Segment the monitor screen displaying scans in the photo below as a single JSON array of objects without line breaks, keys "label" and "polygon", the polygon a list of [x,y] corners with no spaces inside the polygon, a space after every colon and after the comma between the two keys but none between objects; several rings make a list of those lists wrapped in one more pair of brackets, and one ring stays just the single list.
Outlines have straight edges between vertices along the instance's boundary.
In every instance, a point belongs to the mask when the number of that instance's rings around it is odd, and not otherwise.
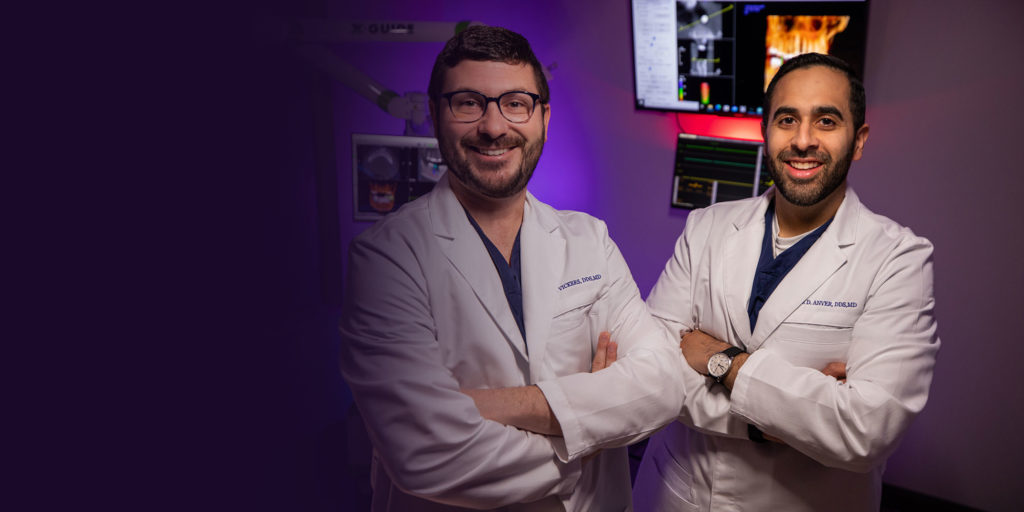
[{"label": "monitor screen displaying scans", "polygon": [[801,54],[812,52],[834,55],[848,62],[863,79],[868,17],[868,2],[863,0],[729,2],[686,0],[632,0],[632,20],[635,108],[745,117],[761,117],[764,89],[784,61]]},{"label": "monitor screen displaying scans", "polygon": [[692,209],[705,207],[718,202],[754,197],[764,193],[774,183],[764,163],[763,144],[759,142],[681,134],[678,138],[672,187],[672,207]]},{"label": "monitor screen displaying scans", "polygon": [[359,220],[374,220],[429,192],[447,169],[443,163],[436,138],[426,137],[353,134],[353,183],[354,219]]}]

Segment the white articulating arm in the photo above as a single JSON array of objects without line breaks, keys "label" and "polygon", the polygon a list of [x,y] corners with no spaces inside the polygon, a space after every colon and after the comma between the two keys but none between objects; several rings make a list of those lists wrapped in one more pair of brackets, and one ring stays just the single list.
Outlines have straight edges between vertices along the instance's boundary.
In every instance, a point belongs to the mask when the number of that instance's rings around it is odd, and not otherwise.
[{"label": "white articulating arm", "polygon": [[445,22],[401,21],[360,21],[317,19],[300,19],[289,22],[288,38],[296,42],[315,43],[328,43],[362,41],[434,42],[445,42],[454,35],[470,26],[483,24],[475,21]]},{"label": "white articulating arm", "polygon": [[333,79],[347,86],[365,98],[373,102],[390,115],[407,121],[405,135],[432,135],[432,126],[428,118],[428,99],[426,93],[412,92],[402,95],[384,86],[353,66],[322,44],[327,43],[358,41],[377,41],[444,42],[460,31],[470,26],[481,24],[477,22],[399,22],[393,21],[373,22],[315,19],[299,19],[287,22],[285,29],[285,38],[294,44],[298,54]]},{"label": "white articulating arm", "polygon": [[[402,95],[384,86],[357,69],[324,45],[325,43],[392,41],[419,42],[446,42],[454,35],[471,26],[484,24],[475,21],[445,22],[403,21],[360,21],[317,19],[294,19],[277,26],[286,40],[292,42],[299,55],[335,80],[345,85],[375,104],[390,115],[407,121],[405,134],[432,136],[432,127],[428,117],[428,98],[424,92],[412,92]],[[551,67],[541,69],[547,79],[551,79]]]}]

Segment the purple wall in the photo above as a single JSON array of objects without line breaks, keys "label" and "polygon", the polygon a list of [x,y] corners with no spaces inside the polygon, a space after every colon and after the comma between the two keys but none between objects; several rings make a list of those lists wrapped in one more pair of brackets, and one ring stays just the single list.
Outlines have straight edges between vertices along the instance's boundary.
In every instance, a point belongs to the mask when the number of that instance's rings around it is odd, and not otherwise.
[{"label": "purple wall", "polygon": [[[1020,331],[1024,276],[1018,255],[1024,252],[1024,216],[1017,207],[1024,177],[1013,151],[1021,137],[1024,35],[1017,25],[1024,16],[1024,4],[994,0],[971,2],[907,0],[899,2],[875,1],[871,8],[866,75],[871,132],[863,160],[853,166],[850,180],[866,204],[931,239],[936,248],[935,261],[939,332],[944,342],[929,404],[889,463],[887,482],[987,510],[1017,510],[1022,502],[1015,489],[1016,462],[1024,456],[1016,429],[1023,423],[1022,394],[1010,379],[1024,354]],[[677,121],[674,115],[633,109],[629,2],[528,1],[511,4],[474,1],[424,2],[413,1],[333,2],[330,16],[346,20],[475,21],[508,27],[525,35],[544,64],[557,64],[551,83],[552,115],[547,146],[530,188],[539,198],[559,208],[583,210],[605,220],[630,265],[644,295],[656,280],[687,215],[668,206]],[[332,87],[342,247],[370,224],[351,221],[351,133],[401,134],[404,125],[340,84]],[[442,43],[347,43],[332,47],[365,73],[401,93],[425,90],[430,67]],[[682,123],[694,132],[701,121],[683,118]],[[726,134],[737,127],[715,128]]]},{"label": "purple wall", "polygon": [[1021,143],[1019,122],[1024,116],[1024,68],[1020,64],[1024,47],[1024,34],[1016,24],[1024,15],[1022,3],[993,0],[965,4],[947,1],[879,2],[872,11],[866,77],[872,130],[865,157],[851,178],[865,202],[878,211],[912,227],[935,244],[937,316],[943,342],[929,403],[890,462],[886,480],[988,510],[1020,510],[1024,500],[1016,488],[1017,462],[1024,454],[1016,429],[1024,420],[1022,388],[1012,383],[1016,362],[1024,357],[1020,321],[1024,300],[1018,291],[1024,282],[1024,271],[1019,256],[1024,248],[1024,216],[1020,209],[1024,175],[1014,149]]}]

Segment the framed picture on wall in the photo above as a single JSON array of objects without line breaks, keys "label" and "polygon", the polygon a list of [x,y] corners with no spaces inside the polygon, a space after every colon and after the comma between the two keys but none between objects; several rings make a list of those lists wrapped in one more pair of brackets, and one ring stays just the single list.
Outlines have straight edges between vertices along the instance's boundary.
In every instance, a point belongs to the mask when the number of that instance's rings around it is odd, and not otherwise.
[{"label": "framed picture on wall", "polygon": [[353,174],[353,196],[354,216],[355,220],[375,220],[430,191],[446,170],[435,138],[425,137],[361,134],[352,134]]}]

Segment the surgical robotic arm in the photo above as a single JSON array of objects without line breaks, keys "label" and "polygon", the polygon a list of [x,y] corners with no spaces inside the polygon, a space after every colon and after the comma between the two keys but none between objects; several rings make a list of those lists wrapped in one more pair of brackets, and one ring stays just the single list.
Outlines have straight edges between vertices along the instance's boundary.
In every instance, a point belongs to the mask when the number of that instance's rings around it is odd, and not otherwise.
[{"label": "surgical robotic arm", "polygon": [[429,118],[428,99],[424,92],[410,92],[402,95],[386,87],[353,66],[326,47],[323,43],[367,41],[443,42],[467,27],[481,24],[477,22],[356,22],[337,20],[303,19],[290,21],[285,29],[285,36],[294,46],[297,53],[305,60],[376,105],[390,115],[406,121],[404,135],[433,136],[433,128]]},{"label": "surgical robotic arm", "polygon": [[[391,116],[406,120],[404,135],[419,136],[433,136],[433,128],[429,118],[428,98],[424,92],[411,92],[401,95],[374,80],[325,47],[323,43],[392,41],[407,42],[445,42],[455,34],[471,26],[483,24],[475,21],[447,22],[397,22],[393,21],[377,22],[360,22],[340,20],[310,19],[296,19],[277,27],[284,39],[292,43],[297,53],[305,60],[375,104]],[[551,80],[550,70],[555,69],[555,64],[541,69],[547,79]]]}]

